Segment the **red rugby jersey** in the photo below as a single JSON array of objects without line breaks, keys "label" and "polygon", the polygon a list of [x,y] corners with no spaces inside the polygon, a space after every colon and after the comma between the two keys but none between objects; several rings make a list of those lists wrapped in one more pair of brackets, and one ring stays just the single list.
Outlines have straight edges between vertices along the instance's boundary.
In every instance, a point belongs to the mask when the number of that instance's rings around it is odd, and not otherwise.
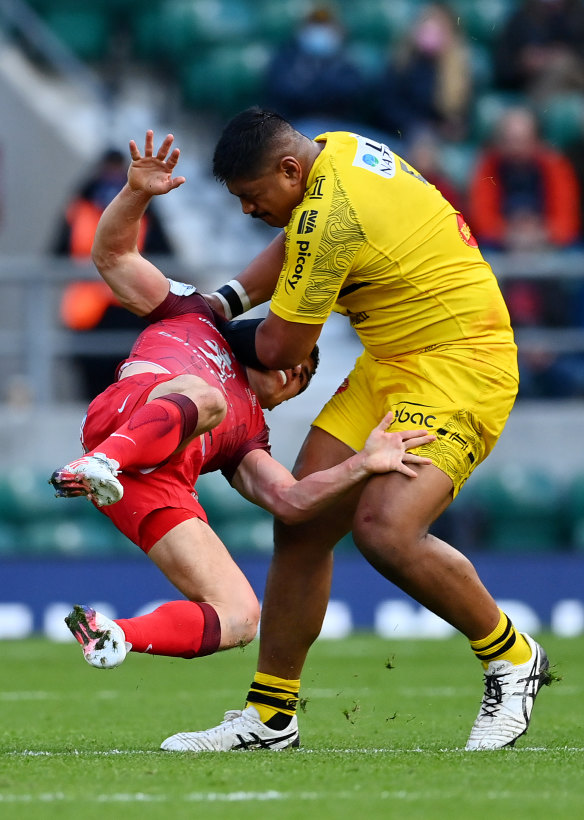
[{"label": "red rugby jersey", "polygon": [[269,452],[269,429],[256,396],[249,386],[244,367],[237,361],[227,342],[216,327],[214,313],[195,287],[170,280],[170,291],[165,299],[146,319],[150,324],[139,336],[133,346],[128,357],[119,367],[136,362],[149,362],[164,368],[172,375],[186,373],[196,375],[223,392],[227,403],[227,412],[223,421],[204,436],[202,441],[204,461],[202,473],[220,469],[229,481],[246,453],[256,449],[264,449]]}]

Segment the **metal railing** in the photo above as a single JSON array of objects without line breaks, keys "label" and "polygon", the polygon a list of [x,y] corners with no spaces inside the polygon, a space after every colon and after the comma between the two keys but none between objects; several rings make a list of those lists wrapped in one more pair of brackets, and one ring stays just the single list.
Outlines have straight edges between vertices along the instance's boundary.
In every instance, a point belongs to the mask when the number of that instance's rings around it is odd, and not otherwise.
[{"label": "metal railing", "polygon": [[[76,332],[67,329],[60,323],[58,306],[60,295],[65,285],[74,280],[98,280],[98,275],[92,263],[81,264],[50,256],[36,257],[17,256],[0,260],[0,378],[3,384],[14,375],[26,379],[34,403],[50,404],[64,399],[55,395],[53,374],[56,362],[74,354],[92,355],[119,354],[122,359],[137,336],[135,330],[107,330]],[[584,253],[513,256],[491,255],[489,259],[499,280],[522,277],[533,279],[552,278],[559,280],[581,279],[584,287]],[[584,354],[584,327],[530,328],[517,329],[516,337],[519,348],[524,352],[535,351],[553,354],[575,352]],[[188,270],[175,258],[152,259],[170,277],[195,284],[203,290],[232,278],[238,271],[224,267]]]}]

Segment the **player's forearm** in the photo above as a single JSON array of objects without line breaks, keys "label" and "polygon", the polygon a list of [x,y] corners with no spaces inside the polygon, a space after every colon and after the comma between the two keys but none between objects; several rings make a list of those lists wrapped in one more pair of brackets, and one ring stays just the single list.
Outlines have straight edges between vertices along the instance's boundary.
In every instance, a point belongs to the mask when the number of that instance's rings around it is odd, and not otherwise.
[{"label": "player's forearm", "polygon": [[366,456],[361,452],[354,455],[334,467],[310,475],[284,488],[275,487],[273,496],[270,500],[270,512],[286,524],[295,524],[309,520],[338,499],[350,489],[366,479],[372,474],[368,467]]},{"label": "player's forearm", "polygon": [[162,273],[139,253],[137,245],[141,219],[151,197],[140,191],[132,191],[127,184],[104,211],[97,228],[92,253],[93,260],[101,276],[110,287],[121,304],[130,311],[141,316],[149,314],[165,297],[168,292],[168,282]]},{"label": "player's forearm", "polygon": [[213,308],[228,319],[239,316],[251,308],[264,303],[270,299],[273,293],[283,266],[284,256],[284,236],[283,231],[257,256],[250,262],[248,266],[231,281],[206,297]]},{"label": "player's forearm", "polygon": [[284,261],[284,235],[282,231],[240,274],[236,277],[245,289],[252,306],[262,304],[270,299],[276,286]]},{"label": "player's forearm", "polygon": [[141,191],[134,191],[126,184],[118,194],[106,208],[101,217],[95,235],[92,251],[92,258],[97,268],[107,281],[107,274],[118,266],[122,257],[129,254],[138,253],[137,245],[141,220],[151,199],[149,195]]}]

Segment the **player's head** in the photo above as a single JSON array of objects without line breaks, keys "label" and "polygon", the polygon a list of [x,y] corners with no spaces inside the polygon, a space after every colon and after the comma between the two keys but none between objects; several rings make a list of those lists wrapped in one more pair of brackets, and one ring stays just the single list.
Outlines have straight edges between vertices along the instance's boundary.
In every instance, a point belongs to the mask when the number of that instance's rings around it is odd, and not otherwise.
[{"label": "player's head", "polygon": [[230,192],[239,198],[244,212],[274,227],[284,227],[288,224],[292,211],[301,201],[305,193],[307,177],[314,158],[315,143],[294,129],[290,123],[274,111],[255,106],[239,113],[225,127],[215,149],[213,161],[213,172],[216,179],[227,186]]},{"label": "player's head", "polygon": [[247,375],[250,386],[258,398],[261,408],[270,410],[287,400],[298,395],[306,390],[318,366],[319,360],[319,350],[316,344],[310,355],[300,364],[294,367],[280,370],[258,370],[247,367]]}]

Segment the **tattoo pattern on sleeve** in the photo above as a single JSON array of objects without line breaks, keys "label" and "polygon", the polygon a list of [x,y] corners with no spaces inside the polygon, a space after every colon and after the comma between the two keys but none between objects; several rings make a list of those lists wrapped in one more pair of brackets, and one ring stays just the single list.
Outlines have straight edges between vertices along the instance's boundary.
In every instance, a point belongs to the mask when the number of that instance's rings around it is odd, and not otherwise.
[{"label": "tattoo pattern on sleeve", "polygon": [[355,211],[350,202],[337,174],[334,174],[331,204],[311,272],[309,281],[300,300],[297,310],[299,315],[321,315],[330,313],[337,298],[341,286],[346,277],[352,261],[366,237]]}]

